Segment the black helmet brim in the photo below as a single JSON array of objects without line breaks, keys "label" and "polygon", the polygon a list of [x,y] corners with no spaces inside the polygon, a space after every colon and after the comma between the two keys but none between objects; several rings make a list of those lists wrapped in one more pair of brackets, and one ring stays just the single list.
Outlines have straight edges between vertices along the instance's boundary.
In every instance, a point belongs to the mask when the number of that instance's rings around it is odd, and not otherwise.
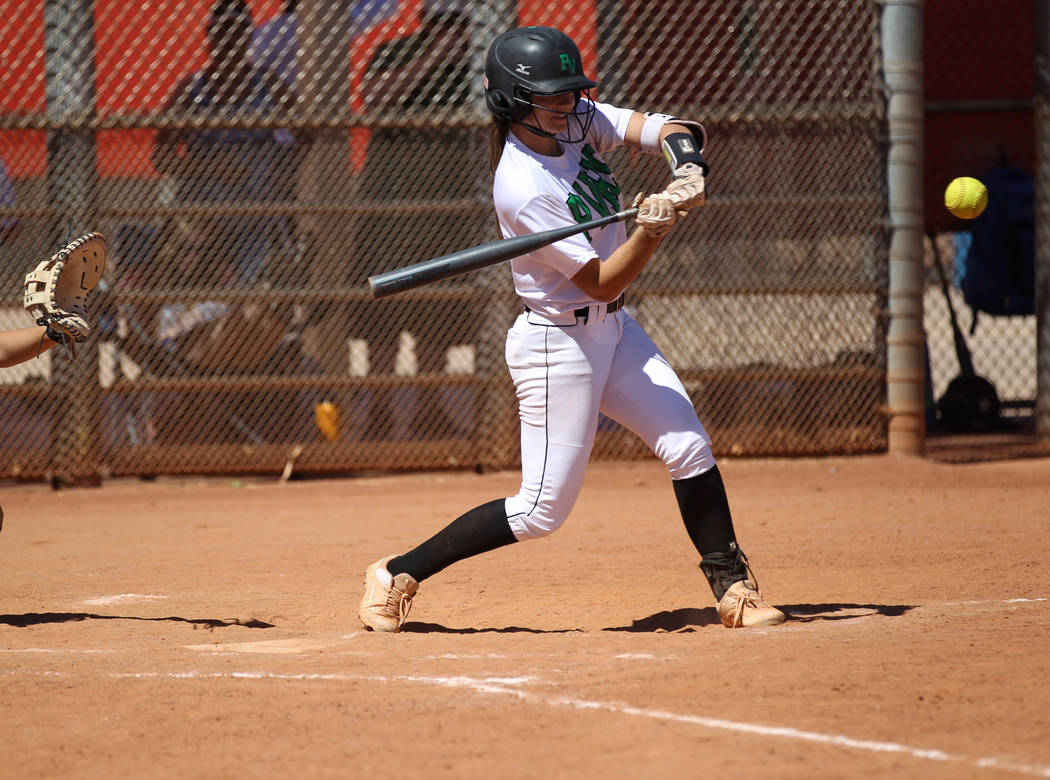
[{"label": "black helmet brim", "polygon": [[599,86],[598,82],[592,80],[583,76],[572,79],[562,79],[553,84],[541,82],[536,84],[530,91],[535,95],[548,96],[567,93],[569,92],[586,90],[595,88]]}]

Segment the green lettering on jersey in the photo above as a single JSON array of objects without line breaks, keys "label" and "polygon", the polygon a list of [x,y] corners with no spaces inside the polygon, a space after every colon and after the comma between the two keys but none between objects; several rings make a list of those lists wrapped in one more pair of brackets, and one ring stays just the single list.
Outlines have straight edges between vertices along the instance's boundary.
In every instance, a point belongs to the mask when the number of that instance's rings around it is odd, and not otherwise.
[{"label": "green lettering on jersey", "polygon": [[[599,158],[588,143],[583,149],[581,155],[581,168],[572,186],[574,190],[591,208],[603,216],[607,216],[620,208],[619,196],[620,189],[611,174],[611,169]],[[592,175],[587,171],[593,171],[596,175]]]},{"label": "green lettering on jersey", "polygon": [[[595,212],[602,216],[607,216],[619,210],[621,189],[612,174],[611,168],[599,158],[590,144],[585,144],[581,152],[580,170],[572,186],[575,194],[569,194],[566,200],[567,206],[577,223],[582,223],[592,219]],[[585,233],[589,242],[591,239],[590,233]]]},{"label": "green lettering on jersey", "polygon": [[596,152],[589,144],[585,144],[581,152],[581,167],[599,174],[611,174],[611,168],[596,156]]},{"label": "green lettering on jersey", "polygon": [[[570,194],[567,198],[566,203],[575,221],[579,224],[589,221],[592,217],[591,211],[584,202],[578,195]],[[584,233],[588,241],[592,241],[589,234],[586,230]]]}]

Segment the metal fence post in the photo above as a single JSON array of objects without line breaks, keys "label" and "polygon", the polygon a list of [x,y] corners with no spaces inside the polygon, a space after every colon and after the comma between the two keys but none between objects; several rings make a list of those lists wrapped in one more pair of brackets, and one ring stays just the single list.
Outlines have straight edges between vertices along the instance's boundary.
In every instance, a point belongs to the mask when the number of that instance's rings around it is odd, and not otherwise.
[{"label": "metal fence post", "polygon": [[[94,131],[95,105],[94,9],[92,0],[44,0],[45,93],[48,125],[47,138],[47,184],[49,198],[58,215],[51,233],[57,243],[93,228],[97,186]],[[63,390],[52,407],[53,430],[56,442],[54,457],[63,472],[52,471],[52,480],[72,484],[97,484],[99,480],[99,391],[96,360],[91,359],[93,352],[81,345],[78,362],[68,362],[57,347],[52,354],[53,382]]]},{"label": "metal fence post", "polygon": [[[478,403],[478,466],[491,469],[507,468],[517,462],[520,427],[516,412],[517,406],[512,384],[509,379],[504,357],[506,331],[515,316],[518,302],[505,267],[500,266],[481,272],[477,277],[487,299],[487,305],[483,308],[485,323],[480,332],[477,347],[476,371],[481,381],[480,390],[482,397]],[[473,45],[472,70],[479,83],[483,74],[489,44],[498,34],[515,25],[516,7],[507,0],[482,0],[470,6],[471,36]],[[478,132],[479,163],[488,166],[489,127],[484,126]],[[486,122],[490,119],[483,91],[480,86],[474,90],[473,110]],[[476,195],[492,215],[491,220],[495,224],[495,212],[491,204],[490,177],[483,177],[484,185]]]},{"label": "metal fence post", "polygon": [[888,443],[889,452],[899,454],[922,454],[925,446],[924,342],[923,325],[923,208],[922,197],[923,133],[922,0],[886,0],[882,17],[882,46],[888,103],[888,186],[890,231],[887,356]]},{"label": "metal fence post", "polygon": [[1036,148],[1035,236],[1035,294],[1037,325],[1036,354],[1037,394],[1035,407],[1037,436],[1044,443],[1050,443],[1050,0],[1038,0],[1036,7],[1036,59],[1035,126]]}]

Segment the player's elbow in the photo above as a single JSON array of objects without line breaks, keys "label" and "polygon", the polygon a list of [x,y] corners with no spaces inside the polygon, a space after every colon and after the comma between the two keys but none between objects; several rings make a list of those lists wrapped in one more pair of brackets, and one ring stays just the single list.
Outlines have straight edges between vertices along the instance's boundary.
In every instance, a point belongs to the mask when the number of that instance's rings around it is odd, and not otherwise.
[{"label": "player's elbow", "polygon": [[609,274],[603,275],[603,268],[600,259],[595,257],[585,266],[572,277],[572,282],[589,297],[596,301],[606,303],[615,300],[623,291],[623,287],[617,279],[609,278]]}]

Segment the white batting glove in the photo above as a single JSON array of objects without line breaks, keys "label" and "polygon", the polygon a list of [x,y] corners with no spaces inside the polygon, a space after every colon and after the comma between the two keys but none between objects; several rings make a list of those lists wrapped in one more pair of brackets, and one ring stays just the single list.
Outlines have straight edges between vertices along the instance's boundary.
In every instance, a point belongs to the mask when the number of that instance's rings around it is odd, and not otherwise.
[{"label": "white batting glove", "polygon": [[[700,167],[694,164],[687,164],[680,167],[675,173],[675,177],[662,194],[671,200],[679,214],[683,215],[693,208],[706,205],[705,180]],[[679,172],[686,168],[695,168],[697,172],[680,177]]]},{"label": "white batting glove", "polygon": [[695,163],[684,163],[673,170],[673,176],[675,179],[684,178],[696,175],[704,176],[704,169],[699,165]]},{"label": "white batting glove", "polygon": [[633,206],[639,209],[636,221],[638,227],[654,237],[661,237],[667,234],[673,227],[677,219],[677,209],[668,196],[664,193],[658,193],[647,197],[642,193],[637,194]]}]

